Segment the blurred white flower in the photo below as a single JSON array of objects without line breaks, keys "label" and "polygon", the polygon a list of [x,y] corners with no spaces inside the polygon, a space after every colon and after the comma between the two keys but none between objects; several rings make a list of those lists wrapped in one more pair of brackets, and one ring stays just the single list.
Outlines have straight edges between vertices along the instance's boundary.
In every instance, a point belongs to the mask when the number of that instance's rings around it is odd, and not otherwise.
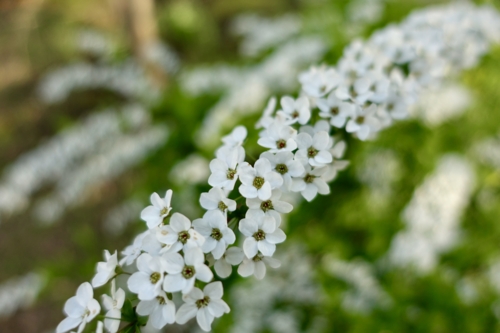
[{"label": "blurred white flower", "polygon": [[185,324],[187,321],[196,316],[197,321],[200,328],[207,332],[211,330],[211,325],[214,319],[220,317],[225,313],[229,313],[231,308],[221,299],[223,295],[223,289],[221,281],[217,281],[209,284],[204,287],[203,291],[197,288],[193,288],[191,292],[183,295],[184,304],[178,309],[176,316],[176,322],[180,324]]},{"label": "blurred white flower", "polygon": [[211,211],[207,211],[203,217],[204,218],[193,221],[193,227],[206,239],[201,248],[203,252],[207,253],[211,252],[214,258],[217,260],[221,258],[226,250],[227,246],[232,244],[236,241],[236,237],[232,229],[228,228],[227,224],[227,220],[224,214],[218,210]]},{"label": "blurred white flower", "polygon": [[67,300],[64,307],[64,311],[68,317],[63,320],[56,328],[56,333],[64,333],[78,326],[78,333],[82,332],[86,324],[94,319],[101,311],[101,307],[98,301],[93,298],[93,290],[91,284],[87,282],[81,284],[77,291],[76,295]]},{"label": "blurred white flower", "polygon": [[123,306],[125,299],[125,291],[120,288],[117,291],[115,285],[115,281],[113,279],[111,289],[111,297],[106,294],[102,295],[103,303],[104,307],[107,311],[105,315],[104,324],[107,330],[111,333],[116,333],[119,328],[121,320],[121,310]]},{"label": "blurred white flower", "polygon": [[165,274],[163,273],[167,272],[167,262],[164,258],[156,256],[154,257],[147,253],[142,253],[137,260],[137,266],[138,272],[136,272],[129,277],[127,284],[129,290],[137,294],[140,300],[152,300],[160,294]]},{"label": "blurred white flower", "polygon": [[189,293],[193,288],[196,279],[205,282],[210,282],[213,277],[212,271],[204,264],[205,258],[202,251],[199,247],[194,247],[185,250],[184,257],[177,253],[169,253],[165,255],[166,265],[166,272],[168,273],[165,277],[163,285],[163,290],[167,292],[173,292],[182,291],[183,294]]},{"label": "blurred white flower", "polygon": [[175,322],[176,307],[173,301],[169,300],[165,292],[161,291],[157,297],[151,300],[141,300],[137,306],[136,310],[138,315],[145,316],[149,316],[148,321],[153,327],[160,330],[167,324],[171,324]]},{"label": "blurred white flower", "polygon": [[208,193],[202,193],[200,196],[200,205],[208,211],[216,210],[220,210],[226,217],[229,210],[230,213],[236,209],[236,202],[228,198],[222,189],[217,187],[213,187]]},{"label": "blurred white flower", "polygon": [[[216,260],[212,258],[214,262],[214,267],[215,271],[219,277],[224,278],[228,277],[231,274],[232,270],[231,266],[239,265],[242,261],[244,257],[244,254],[241,248],[237,247],[229,247],[220,259]],[[209,260],[210,262],[210,257]]]},{"label": "blurred white flower", "polygon": [[238,272],[241,276],[246,277],[253,275],[260,280],[264,278],[266,274],[266,264],[273,268],[277,268],[281,265],[280,261],[276,259],[269,256],[265,256],[259,253],[254,256],[250,258],[244,258],[242,263],[238,266]]},{"label": "blurred white flower", "polygon": [[172,209],[170,206],[170,202],[172,199],[172,190],[168,190],[165,194],[165,197],[162,199],[156,192],[151,195],[150,200],[152,205],[147,207],[143,209],[141,213],[141,217],[147,224],[149,229],[153,229],[162,223],[163,221],[168,215]]},{"label": "blurred white flower", "polygon": [[117,256],[117,251],[112,256],[107,249],[104,252],[105,262],[99,262],[97,265],[97,272],[92,281],[92,286],[95,288],[102,286],[108,282],[116,273],[115,272],[118,263]]}]

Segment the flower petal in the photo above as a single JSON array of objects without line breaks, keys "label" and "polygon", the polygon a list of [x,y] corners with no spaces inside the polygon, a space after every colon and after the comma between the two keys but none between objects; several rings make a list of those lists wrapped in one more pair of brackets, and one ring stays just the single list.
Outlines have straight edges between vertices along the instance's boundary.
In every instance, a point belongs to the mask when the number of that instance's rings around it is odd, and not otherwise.
[{"label": "flower petal", "polygon": [[176,322],[181,325],[184,324],[191,319],[195,317],[197,312],[198,312],[197,306],[194,304],[183,304],[178,310],[176,314]]},{"label": "flower petal", "polygon": [[225,257],[227,262],[233,265],[237,265],[241,263],[244,257],[243,251],[238,247],[231,247],[226,250],[226,252]]},{"label": "flower petal", "polygon": [[213,278],[213,274],[211,270],[206,265],[202,264],[197,266],[196,267],[196,279],[197,279],[204,282],[208,282],[212,280]]},{"label": "flower petal", "polygon": [[257,279],[261,280],[265,277],[266,271],[266,267],[263,261],[260,261],[255,264],[255,270],[254,275]]},{"label": "flower petal", "polygon": [[204,295],[208,296],[211,300],[214,299],[218,299],[222,298],[223,294],[223,287],[221,282],[220,281],[216,281],[209,284],[204,287],[203,291]]},{"label": "flower petal", "polygon": [[230,309],[226,302],[225,302],[219,298],[217,299],[211,299],[209,304],[207,307],[208,311],[215,317],[220,317],[225,313],[229,313]]},{"label": "flower petal", "polygon": [[256,255],[258,251],[258,247],[257,243],[259,243],[252,237],[247,237],[244,242],[243,247],[244,252],[245,254],[248,258],[252,258]]},{"label": "flower petal", "polygon": [[239,227],[240,232],[244,234],[246,236],[252,236],[258,230],[258,226],[257,222],[253,219],[245,218],[247,219],[244,219],[240,220]]},{"label": "flower petal", "polygon": [[211,331],[211,325],[214,319],[214,316],[209,312],[207,308],[203,308],[199,309],[196,315],[197,321],[201,329],[207,332]]},{"label": "flower petal", "polygon": [[191,227],[191,223],[189,219],[185,216],[179,213],[174,213],[171,218],[170,223],[170,225],[174,231],[179,232],[187,230]]},{"label": "flower petal", "polygon": [[217,260],[214,265],[214,268],[218,276],[222,278],[225,278],[231,275],[232,269],[230,264],[228,263],[223,259],[219,260]]},{"label": "flower petal", "polygon": [[274,253],[276,249],[276,245],[264,240],[265,241],[261,241],[257,242],[258,248],[259,251],[265,256],[272,256]]},{"label": "flower petal", "polygon": [[247,277],[253,274],[254,272],[255,267],[255,263],[250,259],[246,260],[243,260],[242,264],[239,266],[237,272],[243,277]]},{"label": "flower petal", "polygon": [[266,241],[268,241],[269,243],[276,244],[281,243],[286,240],[286,235],[281,228],[277,228],[274,232],[270,234],[266,234]]},{"label": "flower petal", "polygon": [[180,291],[186,286],[187,282],[181,274],[167,274],[164,279],[163,284],[163,288],[165,292],[175,292]]},{"label": "flower petal", "polygon": [[59,323],[59,324],[56,329],[56,333],[61,333],[66,332],[76,327],[82,322],[82,318],[80,317],[76,318],[68,317]]},{"label": "flower petal", "polygon": [[255,198],[259,195],[258,194],[257,188],[251,185],[246,185],[242,184],[241,186],[240,184],[239,190],[240,194],[246,198]]}]

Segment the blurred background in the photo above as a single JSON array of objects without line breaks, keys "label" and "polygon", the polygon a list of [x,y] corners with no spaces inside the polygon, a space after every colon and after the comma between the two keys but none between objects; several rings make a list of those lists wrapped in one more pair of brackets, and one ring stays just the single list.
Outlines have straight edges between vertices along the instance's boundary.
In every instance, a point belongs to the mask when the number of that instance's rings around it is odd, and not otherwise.
[{"label": "blurred background", "polygon": [[[145,227],[138,217],[152,193],[174,189],[173,208],[193,219],[201,215],[197,197],[207,190],[208,164],[221,137],[239,123],[251,129],[271,96],[298,92],[297,74],[315,64],[336,64],[345,46],[356,37],[366,38],[376,29],[399,22],[413,10],[447,1],[400,0],[1,0],[0,11],[0,332],[51,333],[61,320],[64,302],[73,295],[79,284],[90,280],[104,249],[121,251]],[[368,143],[348,138],[345,158],[351,163],[331,185],[331,195],[318,197],[312,203],[299,202],[286,222],[287,240],[276,252],[283,264],[260,281],[232,276],[226,283],[225,298],[233,311],[213,324],[214,332],[289,332],[500,332],[500,49],[497,44],[477,66],[450,79],[440,90],[425,95],[410,119],[398,123]],[[167,327],[164,332],[198,332],[197,324]],[[475,1],[479,3],[500,7],[499,1]],[[257,146],[250,144],[248,150],[258,152]]]}]

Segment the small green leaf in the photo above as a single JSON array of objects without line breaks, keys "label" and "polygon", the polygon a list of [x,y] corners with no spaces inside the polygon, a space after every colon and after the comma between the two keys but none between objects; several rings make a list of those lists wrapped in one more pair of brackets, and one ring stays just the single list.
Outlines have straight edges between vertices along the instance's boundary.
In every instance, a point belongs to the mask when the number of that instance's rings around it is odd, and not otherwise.
[{"label": "small green leaf", "polygon": [[130,300],[128,298],[124,303],[123,307],[122,308],[122,319],[127,322],[133,322],[137,321],[137,315],[134,309]]},{"label": "small green leaf", "polygon": [[126,327],[123,331],[123,333],[136,333],[136,327],[137,326],[133,325],[129,327]]},{"label": "small green leaf", "polygon": [[137,325],[140,326],[145,326],[147,323],[149,316],[137,316]]}]

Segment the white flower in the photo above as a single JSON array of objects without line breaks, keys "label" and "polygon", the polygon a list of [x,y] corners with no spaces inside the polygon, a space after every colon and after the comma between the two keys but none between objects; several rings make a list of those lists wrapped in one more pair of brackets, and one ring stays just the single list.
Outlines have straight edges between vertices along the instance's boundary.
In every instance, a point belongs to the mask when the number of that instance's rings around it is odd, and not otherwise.
[{"label": "white flower", "polygon": [[236,126],[231,133],[223,137],[222,140],[224,144],[224,146],[232,148],[236,147],[241,146],[246,138],[247,134],[247,129],[243,126]]},{"label": "white flower", "polygon": [[[305,125],[300,127],[299,132],[300,133],[304,132],[309,134],[312,138],[316,133],[323,131],[327,132],[328,134],[330,131],[331,127],[328,121],[324,120],[318,120],[314,125],[314,126],[309,125]],[[331,143],[328,147],[328,150],[331,146]]]},{"label": "white flower", "polygon": [[351,117],[346,126],[346,131],[350,133],[356,133],[359,139],[364,141],[368,138],[371,133],[378,131],[380,124],[376,116],[377,107],[373,104],[366,108],[356,107],[356,111],[355,115]]},{"label": "white flower", "polygon": [[134,243],[126,248],[122,252],[123,257],[120,261],[120,265],[126,264],[127,265],[131,265],[139,256],[143,251],[148,253],[152,255],[158,255],[162,247],[160,242],[156,238],[156,229],[149,229],[144,232],[140,234],[134,239]]},{"label": "white flower", "polygon": [[354,105],[351,103],[342,101],[336,97],[334,91],[325,99],[317,99],[317,106],[322,111],[318,114],[324,118],[330,118],[330,124],[335,127],[339,128],[343,127],[346,123],[348,117],[354,114]]},{"label": "white flower", "polygon": [[345,160],[339,160],[343,157],[346,147],[345,141],[341,141],[336,143],[330,151],[334,159],[331,164],[327,166],[327,170],[322,176],[325,182],[329,182],[333,180],[337,175],[338,171],[344,170],[349,164],[349,161]]},{"label": "white flower", "polygon": [[56,328],[56,333],[61,333],[66,332],[78,326],[78,333],[81,333],[85,327],[86,323],[90,322],[101,310],[101,308],[97,300],[93,299],[93,290],[91,285],[87,281],[79,286],[76,295],[67,300],[64,307],[64,311],[68,317],[63,320]]},{"label": "white flower", "polygon": [[261,158],[255,162],[255,168],[247,164],[242,170],[240,175],[240,179],[242,183],[239,188],[240,193],[247,198],[254,198],[258,197],[263,200],[268,200],[271,196],[272,189],[279,188],[283,183],[282,177],[276,172],[272,171],[271,164],[266,158]]},{"label": "white flower", "polygon": [[305,163],[309,162],[308,163],[313,166],[323,166],[327,164],[332,162],[333,159],[331,154],[328,150],[331,146],[331,141],[330,137],[326,131],[320,131],[312,137],[307,133],[303,132],[298,134],[297,138],[297,142],[299,149],[296,153],[296,158],[301,160]]},{"label": "white flower", "polygon": [[193,221],[193,228],[206,238],[201,248],[206,253],[211,252],[215,259],[220,259],[224,253],[228,245],[233,244],[236,239],[234,232],[227,225],[227,220],[223,213],[217,210],[209,211],[204,214],[203,218]]},{"label": "white flower", "polygon": [[322,97],[336,87],[340,83],[341,79],[339,74],[337,74],[334,68],[324,66],[318,67],[313,66],[306,72],[301,73],[299,76],[299,81],[302,85],[302,89],[311,97]]},{"label": "white flower", "polygon": [[111,297],[105,294],[103,296],[102,294],[103,304],[107,311],[104,321],[104,325],[110,333],[115,333],[118,331],[121,321],[121,310],[123,306],[125,299],[125,294],[124,290],[120,288],[115,291],[115,280],[113,280],[111,290]]},{"label": "white flower", "polygon": [[276,249],[276,244],[283,242],[287,238],[284,232],[276,226],[276,222],[273,218],[266,216],[257,220],[248,218],[242,219],[239,224],[239,229],[246,237],[243,244],[243,251],[248,258],[253,258],[259,251],[268,256],[272,256]]},{"label": "white flower", "polygon": [[92,286],[95,288],[99,287],[107,283],[111,277],[115,276],[115,271],[117,264],[117,251],[112,256],[106,249],[104,252],[105,262],[99,262],[97,265],[97,272],[92,281]]},{"label": "white flower", "polygon": [[297,145],[294,139],[297,135],[297,131],[293,128],[289,126],[285,125],[281,125],[274,123],[268,127],[265,136],[258,139],[258,144],[262,146],[270,149],[270,152],[287,151],[292,151],[296,149]]},{"label": "white flower", "polygon": [[284,201],[279,200],[281,196],[281,191],[277,189],[272,191],[272,195],[270,199],[266,200],[261,200],[257,198],[250,199],[246,199],[246,203],[249,208],[245,216],[250,219],[259,220],[266,216],[272,218],[276,221],[276,225],[279,226],[281,222],[281,217],[280,213],[290,213],[294,207],[292,205]]},{"label": "white flower", "polygon": [[191,221],[183,215],[179,213],[174,213],[170,220],[170,224],[162,226],[158,229],[157,238],[160,242],[167,245],[160,252],[177,252],[183,249],[184,251],[189,248],[202,246],[205,240],[198,232],[191,228]]},{"label": "white flower", "polygon": [[268,159],[270,161],[272,169],[276,171],[283,179],[283,184],[281,188],[285,191],[289,191],[292,181],[292,177],[297,177],[303,174],[304,170],[303,164],[299,161],[294,159],[295,155],[291,152],[286,151],[273,154],[269,152],[261,153],[261,157]]},{"label": "white flower", "polygon": [[219,187],[226,190],[232,190],[238,178],[240,171],[240,165],[244,158],[244,154],[242,157],[240,150],[236,148],[227,150],[227,149],[218,151],[218,158],[212,160],[209,166],[212,173],[209,178],[208,181],[209,184],[214,187]]},{"label": "white flower", "polygon": [[304,174],[298,178],[294,178],[292,183],[291,190],[295,192],[301,192],[302,196],[308,201],[310,201],[315,198],[318,193],[325,195],[330,193],[330,189],[328,185],[322,177],[327,171],[327,168],[325,167],[316,168],[312,170],[310,166],[306,166]]},{"label": "white flower", "polygon": [[148,322],[151,323],[151,326],[159,330],[163,328],[165,325],[174,323],[175,321],[176,308],[174,302],[168,299],[165,292],[161,291],[159,295],[155,298],[151,300],[144,300],[140,301],[136,309],[138,315],[145,316],[149,316]]},{"label": "white flower", "polygon": [[231,308],[221,299],[223,295],[223,289],[221,281],[217,281],[206,285],[202,292],[199,288],[194,288],[190,293],[183,295],[184,304],[179,309],[176,315],[176,320],[178,324],[185,324],[187,321],[196,316],[197,322],[201,329],[207,332],[211,330],[211,325],[214,319],[220,317],[225,313],[229,313]]},{"label": "white flower", "polygon": [[200,205],[205,209],[209,211],[214,210],[219,210],[225,214],[223,215],[227,215],[227,211],[234,211],[236,208],[236,202],[228,198],[225,194],[223,190],[217,187],[213,187],[208,193],[202,193],[200,197]]},{"label": "white flower", "polygon": [[309,102],[308,98],[304,96],[299,98],[295,100],[291,97],[287,96],[281,97],[281,101],[282,110],[292,124],[297,122],[301,124],[305,124],[310,120],[311,114]]},{"label": "white flower", "polygon": [[154,228],[162,223],[166,216],[167,217],[171,210],[171,206],[170,206],[172,195],[172,190],[168,190],[165,195],[166,196],[162,199],[157,193],[153,193],[150,198],[151,205],[145,208],[141,212],[141,218],[146,222],[149,229]]},{"label": "white flower", "polygon": [[129,290],[137,294],[140,300],[149,300],[153,299],[160,294],[163,280],[167,265],[166,261],[161,257],[154,257],[144,252],[137,260],[137,267],[139,271],[131,275],[127,282]]},{"label": "white flower", "polygon": [[104,331],[104,327],[102,322],[100,321],[98,321],[96,329],[96,333],[103,333]]},{"label": "white flower", "polygon": [[273,123],[274,119],[272,116],[275,110],[277,101],[275,96],[271,97],[265,109],[264,109],[262,117],[258,120],[255,126],[255,128],[259,129],[260,128],[267,128]]},{"label": "white flower", "polygon": [[254,257],[250,258],[245,258],[242,263],[238,268],[238,273],[243,277],[247,277],[253,274],[256,278],[260,280],[264,278],[266,273],[266,264],[273,268],[278,268],[282,264],[278,260],[271,257],[265,256],[258,252]]},{"label": "white flower", "polygon": [[164,280],[163,289],[167,292],[174,292],[181,291],[185,294],[191,291],[194,285],[196,279],[205,282],[209,282],[213,277],[213,272],[204,263],[204,256],[202,250],[197,247],[186,249],[184,258],[178,253],[169,253],[164,256],[167,263],[167,275]]},{"label": "white flower", "polygon": [[238,265],[243,261],[244,255],[242,249],[238,247],[229,247],[221,258],[218,260],[208,257],[209,263],[212,259],[215,271],[219,277],[224,278],[228,277],[232,271],[231,265]]},{"label": "white flower", "polygon": [[368,76],[369,82],[364,84],[369,87],[367,88],[370,93],[370,97],[368,97],[368,101],[375,103],[383,103],[387,98],[389,94],[389,87],[391,82],[386,74],[376,73],[371,72]]}]

